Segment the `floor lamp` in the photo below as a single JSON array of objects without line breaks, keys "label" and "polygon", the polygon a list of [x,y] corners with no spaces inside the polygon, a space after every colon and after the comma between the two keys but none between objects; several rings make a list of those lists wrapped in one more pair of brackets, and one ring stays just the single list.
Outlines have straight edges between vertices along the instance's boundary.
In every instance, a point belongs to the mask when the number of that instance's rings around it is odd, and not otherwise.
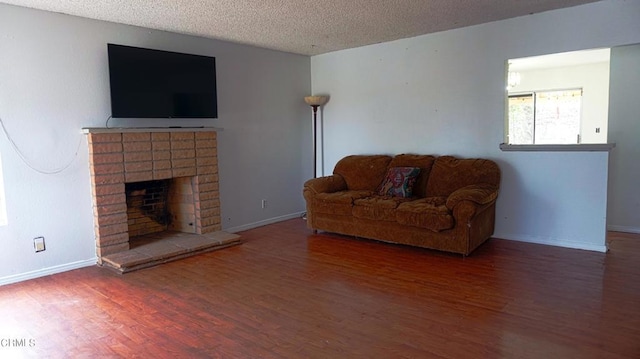
[{"label": "floor lamp", "polygon": [[317,176],[317,111],[319,107],[323,105],[327,102],[328,98],[327,96],[308,96],[304,98],[305,102],[313,108],[313,122],[312,126],[313,136],[313,166],[313,177],[316,178]]}]

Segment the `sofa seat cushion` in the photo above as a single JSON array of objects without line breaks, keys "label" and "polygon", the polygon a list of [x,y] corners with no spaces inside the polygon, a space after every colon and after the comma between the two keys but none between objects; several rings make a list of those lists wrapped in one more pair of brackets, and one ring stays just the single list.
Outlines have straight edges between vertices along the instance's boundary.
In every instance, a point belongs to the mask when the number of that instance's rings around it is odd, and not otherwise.
[{"label": "sofa seat cushion", "polygon": [[318,193],[315,197],[313,205],[313,210],[318,213],[334,214],[339,215],[345,215],[352,216],[352,208],[355,200],[367,197],[374,193],[371,191],[338,191],[340,192],[326,193]]},{"label": "sofa seat cushion", "polygon": [[436,232],[453,228],[454,226],[454,219],[452,213],[446,206],[446,197],[427,197],[400,204],[396,210],[396,219],[398,223],[405,225],[427,229]]},{"label": "sofa seat cushion", "polygon": [[364,219],[387,221],[396,221],[396,215],[395,210],[400,204],[412,200],[408,198],[375,195],[368,197],[354,200],[354,205],[352,213],[354,217]]}]

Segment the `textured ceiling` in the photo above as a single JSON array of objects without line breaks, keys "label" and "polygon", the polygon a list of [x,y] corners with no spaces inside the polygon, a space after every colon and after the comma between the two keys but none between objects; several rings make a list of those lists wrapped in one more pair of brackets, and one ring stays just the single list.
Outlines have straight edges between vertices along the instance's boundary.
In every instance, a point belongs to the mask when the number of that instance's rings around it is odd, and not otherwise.
[{"label": "textured ceiling", "polygon": [[229,41],[300,54],[313,55],[473,25],[593,2],[598,0],[323,0],[88,0],[0,0],[0,2],[89,18]]}]

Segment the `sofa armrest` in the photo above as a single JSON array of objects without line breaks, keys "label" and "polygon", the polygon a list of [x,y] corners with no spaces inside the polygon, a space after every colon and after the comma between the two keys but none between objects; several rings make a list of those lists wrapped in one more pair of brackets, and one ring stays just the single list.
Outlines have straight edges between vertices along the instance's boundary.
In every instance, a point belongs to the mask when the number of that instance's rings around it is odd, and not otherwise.
[{"label": "sofa armrest", "polygon": [[475,185],[470,185],[459,189],[450,194],[446,202],[446,207],[451,210],[459,203],[463,201],[470,201],[480,205],[486,205],[496,200],[498,193],[498,187],[488,184],[477,184]]},{"label": "sofa armrest", "polygon": [[346,182],[342,176],[337,174],[333,174],[333,175],[311,179],[305,182],[303,191],[313,193],[314,195],[320,193],[331,193],[340,191],[347,190],[347,186]]}]

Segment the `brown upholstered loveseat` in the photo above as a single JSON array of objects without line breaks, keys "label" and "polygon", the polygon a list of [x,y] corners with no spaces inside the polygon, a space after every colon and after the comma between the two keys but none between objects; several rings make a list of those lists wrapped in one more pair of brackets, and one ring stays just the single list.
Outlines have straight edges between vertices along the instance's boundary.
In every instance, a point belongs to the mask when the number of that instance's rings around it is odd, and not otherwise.
[{"label": "brown upholstered loveseat", "polygon": [[[385,155],[356,155],[343,158],[336,164],[333,175],[308,180],[304,185],[303,194],[306,201],[307,225],[311,229],[428,248],[467,255],[493,235],[495,218],[495,206],[500,180],[500,169],[494,161],[483,159],[458,159],[451,156],[441,156],[402,154],[394,157]],[[404,183],[413,189],[408,196],[384,191],[383,182],[390,177],[399,170],[415,169],[420,168],[419,175]]]}]

